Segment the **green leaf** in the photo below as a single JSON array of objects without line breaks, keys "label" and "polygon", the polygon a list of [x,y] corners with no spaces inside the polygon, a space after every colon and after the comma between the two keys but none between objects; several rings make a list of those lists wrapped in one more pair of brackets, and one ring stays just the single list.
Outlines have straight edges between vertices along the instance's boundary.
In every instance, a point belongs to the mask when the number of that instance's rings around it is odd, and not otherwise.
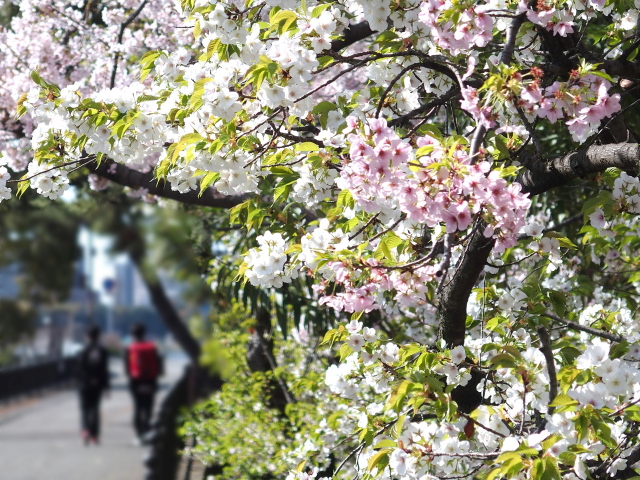
[{"label": "green leaf", "polygon": [[544,465],[544,480],[561,480],[561,474],[559,469],[557,463],[556,459],[552,457],[543,457]]},{"label": "green leaf", "polygon": [[546,232],[544,236],[547,237],[552,238],[556,238],[558,241],[561,247],[566,248],[573,249],[577,249],[578,247],[566,237],[556,232]]},{"label": "green leaf", "polygon": [[199,196],[201,196],[208,187],[217,181],[220,177],[220,173],[216,172],[210,172],[202,179],[200,189]]},{"label": "green leaf", "polygon": [[405,421],[406,419],[406,415],[400,415],[397,420],[392,430],[392,436],[396,438],[400,436],[402,433],[404,426]]},{"label": "green leaf", "polygon": [[395,441],[390,439],[386,439],[379,442],[375,445],[373,447],[374,450],[379,450],[385,448],[396,448],[397,446],[396,442]]},{"label": "green leaf", "polygon": [[354,203],[354,200],[349,190],[346,189],[341,191],[338,195],[336,203],[337,206],[340,206],[353,207]]},{"label": "green leaf", "polygon": [[591,424],[594,430],[595,435],[602,443],[611,448],[616,448],[617,444],[611,437],[611,430],[609,426],[603,421],[594,416],[591,419]]},{"label": "green leaf", "polygon": [[[390,449],[386,449],[378,452],[373,455],[369,460],[367,468],[370,471],[377,467],[380,471],[388,464],[389,454],[391,451]],[[385,463],[383,468],[382,463]]]},{"label": "green leaf", "polygon": [[538,458],[534,460],[534,461],[532,466],[530,470],[529,477],[532,480],[542,480],[547,478],[543,477],[545,470],[545,464],[542,458]]},{"label": "green leaf", "polygon": [[160,55],[161,55],[161,51],[151,51],[146,53],[145,53],[140,61],[141,69],[140,77],[143,82],[155,66],[155,62]]},{"label": "green leaf", "polygon": [[374,258],[381,259],[386,258],[390,260],[395,260],[395,254],[393,254],[391,250],[403,243],[403,240],[396,235],[392,232],[389,232],[383,237],[374,253]]},{"label": "green leaf", "polygon": [[609,355],[610,359],[620,358],[627,354],[630,346],[628,341],[624,340],[623,341],[612,346]]},{"label": "green leaf", "polygon": [[555,313],[562,318],[566,315],[566,297],[564,293],[557,291],[549,291],[548,296],[551,303],[553,307]]},{"label": "green leaf", "polygon": [[326,9],[330,8],[332,4],[328,3],[330,4],[324,4],[314,7],[311,13],[311,18],[316,18],[320,16]]},{"label": "green leaf", "polygon": [[517,366],[517,364],[513,356],[509,354],[505,353],[501,353],[496,355],[489,360],[489,365],[495,368],[513,368]]},{"label": "green leaf", "polygon": [[313,107],[312,113],[319,115],[325,114],[331,111],[339,109],[338,108],[338,107],[334,102],[326,101],[327,100],[320,102]]},{"label": "green leaf", "polygon": [[140,103],[150,101],[154,101],[159,99],[160,97],[155,96],[151,95],[142,95],[136,99],[138,103]]},{"label": "green leaf", "polygon": [[32,80],[38,85],[44,89],[48,89],[50,86],[39,74],[36,70],[33,70],[30,75]]},{"label": "green leaf", "polygon": [[28,93],[24,92],[19,98],[17,104],[17,112],[18,118],[19,118],[24,115],[27,111],[27,110],[23,105],[27,98],[28,94]]},{"label": "green leaf", "polygon": [[339,353],[339,357],[341,362],[344,360],[353,353],[353,349],[346,343],[344,343],[340,348]]},{"label": "green leaf", "polygon": [[304,142],[294,146],[294,151],[299,152],[307,152],[316,151],[320,150],[320,147],[316,144],[312,142]]},{"label": "green leaf", "polygon": [[579,405],[578,401],[565,394],[558,394],[554,399],[549,406],[551,407],[555,407],[572,406]]},{"label": "green leaf", "polygon": [[21,178],[19,183],[18,184],[16,195],[18,198],[22,197],[22,196],[30,186],[30,181],[28,180],[22,180],[28,177],[25,173]]},{"label": "green leaf", "polygon": [[270,14],[270,23],[272,27],[277,27],[279,33],[281,34],[289,30],[297,20],[297,16],[295,12],[287,10],[279,10],[276,14],[272,16]]}]

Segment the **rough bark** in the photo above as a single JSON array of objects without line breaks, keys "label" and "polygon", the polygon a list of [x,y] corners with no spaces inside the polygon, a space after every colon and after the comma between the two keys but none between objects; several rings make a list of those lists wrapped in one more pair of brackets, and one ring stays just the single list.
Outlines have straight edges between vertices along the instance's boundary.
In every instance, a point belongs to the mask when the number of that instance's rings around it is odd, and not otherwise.
[{"label": "rough bark", "polygon": [[598,145],[560,157],[533,162],[517,177],[517,182],[521,184],[523,191],[533,196],[563,185],[576,178],[584,177],[589,174],[602,172],[611,167],[616,167],[628,172],[637,172],[640,158],[640,145],[627,143],[620,144]]},{"label": "rough bark", "polygon": [[439,324],[439,338],[444,339],[448,346],[452,347],[463,344],[466,330],[467,302],[473,288],[486,263],[486,260],[491,252],[495,243],[495,239],[484,237],[483,232],[485,225],[482,221],[475,228],[463,253],[455,266],[450,280],[445,283],[440,296],[436,314]]},{"label": "rough bark", "polygon": [[115,183],[135,189],[140,188],[144,188],[151,194],[161,197],[175,200],[183,203],[208,207],[227,208],[231,208],[241,203],[250,198],[250,195],[227,196],[220,193],[211,188],[206,189],[200,196],[198,189],[184,193],[172,190],[168,182],[155,179],[152,172],[144,173],[132,169],[108,159],[106,159],[92,171],[94,173]]}]

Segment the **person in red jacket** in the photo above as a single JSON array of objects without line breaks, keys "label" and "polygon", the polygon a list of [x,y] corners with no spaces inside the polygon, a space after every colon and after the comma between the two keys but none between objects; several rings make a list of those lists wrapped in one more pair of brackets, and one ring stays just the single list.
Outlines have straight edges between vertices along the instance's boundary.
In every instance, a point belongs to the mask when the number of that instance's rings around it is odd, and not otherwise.
[{"label": "person in red jacket", "polygon": [[145,341],[146,328],[142,323],[136,323],[131,330],[133,341],[126,350],[125,361],[126,372],[129,379],[129,384],[134,404],[134,413],[133,422],[137,438],[137,443],[143,443],[145,435],[149,430],[153,411],[154,400],[157,389],[158,378],[162,373],[163,368],[162,359],[154,342]]}]

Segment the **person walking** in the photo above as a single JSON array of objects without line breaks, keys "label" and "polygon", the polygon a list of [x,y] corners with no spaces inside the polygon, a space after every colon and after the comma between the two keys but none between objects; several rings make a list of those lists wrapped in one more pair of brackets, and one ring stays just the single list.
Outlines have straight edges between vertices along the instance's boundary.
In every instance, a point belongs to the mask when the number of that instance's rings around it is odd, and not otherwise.
[{"label": "person walking", "polygon": [[131,330],[133,341],[126,350],[125,361],[126,373],[129,378],[129,383],[134,405],[134,412],[133,423],[136,434],[136,444],[141,445],[145,440],[145,435],[149,432],[153,409],[154,400],[157,389],[158,378],[163,372],[163,363],[156,346],[153,342],[145,341],[146,328],[142,323],[136,323]]},{"label": "person walking", "polygon": [[100,404],[103,393],[108,393],[110,386],[110,380],[108,364],[108,351],[99,344],[100,330],[98,326],[91,326],[87,332],[87,344],[78,355],[78,380],[81,414],[82,437],[85,444],[99,444],[100,426]]}]

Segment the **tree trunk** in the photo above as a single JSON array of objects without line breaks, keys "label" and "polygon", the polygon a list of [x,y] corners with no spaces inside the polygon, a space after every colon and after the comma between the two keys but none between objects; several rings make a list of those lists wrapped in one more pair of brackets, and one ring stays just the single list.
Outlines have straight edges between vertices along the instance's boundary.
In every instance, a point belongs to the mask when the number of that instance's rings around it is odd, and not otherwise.
[{"label": "tree trunk", "polygon": [[165,290],[156,273],[142,264],[142,255],[130,253],[130,257],[135,264],[147,288],[153,304],[168,330],[169,330],[177,342],[189,357],[193,364],[197,366],[200,356],[200,345],[191,334],[185,324],[180,317],[173,304],[167,295]]}]

